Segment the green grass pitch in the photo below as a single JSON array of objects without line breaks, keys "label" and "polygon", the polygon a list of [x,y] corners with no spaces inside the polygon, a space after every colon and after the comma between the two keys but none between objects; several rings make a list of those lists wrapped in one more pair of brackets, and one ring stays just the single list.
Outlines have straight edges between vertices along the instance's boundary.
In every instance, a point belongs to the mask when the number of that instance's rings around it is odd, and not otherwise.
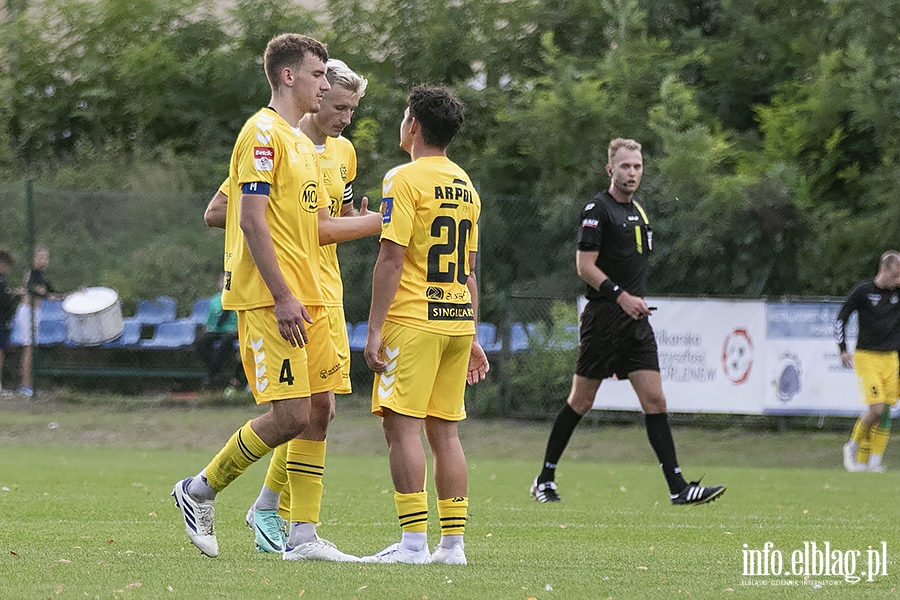
[{"label": "green grass pitch", "polygon": [[[817,598],[900,597],[900,478],[897,474],[849,474],[840,469],[840,446],[846,434],[789,432],[784,434],[676,429],[675,434],[686,475],[729,486],[720,501],[700,507],[672,507],[642,428],[584,426],[578,430],[558,473],[563,504],[542,506],[528,498],[527,489],[539,463],[549,424],[468,421],[461,426],[469,461],[470,515],[466,535],[468,567],[307,563],[283,562],[279,556],[258,554],[242,518],[262,482],[265,464],[257,464],[220,495],[215,507],[221,557],[209,560],[190,545],[169,493],[175,481],[200,470],[231,432],[253,415],[255,408],[196,409],[3,404],[0,417],[0,598],[88,598],[481,599]],[[342,416],[340,405],[330,438],[320,533],[347,552],[368,555],[400,539],[379,420],[356,411]],[[820,550],[827,541],[840,575],[803,575],[803,551],[813,541]],[[438,540],[435,497],[430,486],[430,544]],[[761,576],[760,559],[768,541],[767,564],[787,572]],[[879,560],[886,546],[886,561],[875,576],[863,575],[871,560]],[[746,574],[748,556],[754,557],[756,574]],[[846,581],[852,558],[857,584]]]}]

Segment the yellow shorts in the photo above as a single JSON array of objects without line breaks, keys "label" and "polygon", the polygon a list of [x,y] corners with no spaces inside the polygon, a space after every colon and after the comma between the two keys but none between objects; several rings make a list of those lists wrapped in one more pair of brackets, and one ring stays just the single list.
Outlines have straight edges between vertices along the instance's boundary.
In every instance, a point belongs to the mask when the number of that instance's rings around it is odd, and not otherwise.
[{"label": "yellow shorts", "polygon": [[238,331],[242,363],[252,392],[257,404],[286,399],[307,397],[314,393],[324,392],[337,388],[341,381],[341,366],[331,338],[326,308],[319,306],[306,306],[307,310],[314,323],[305,325],[309,343],[304,348],[294,347],[280,335],[273,307],[238,311]]},{"label": "yellow shorts", "polygon": [[423,331],[388,322],[383,327],[383,357],[389,368],[384,372],[375,374],[372,399],[372,412],[381,417],[384,407],[403,415],[419,418],[430,416],[456,422],[465,418],[464,400],[468,362],[473,339],[472,335],[448,336]]},{"label": "yellow shorts", "polygon": [[900,379],[898,379],[898,369],[900,369],[900,363],[897,352],[885,352],[862,350],[855,350],[854,355],[854,365],[864,403],[869,405],[878,404],[897,405],[900,389]]},{"label": "yellow shorts", "polygon": [[350,375],[350,356],[349,340],[343,306],[327,306],[327,310],[332,341],[338,356],[342,372],[342,379],[339,385],[333,390],[337,394],[352,394],[352,389]]}]

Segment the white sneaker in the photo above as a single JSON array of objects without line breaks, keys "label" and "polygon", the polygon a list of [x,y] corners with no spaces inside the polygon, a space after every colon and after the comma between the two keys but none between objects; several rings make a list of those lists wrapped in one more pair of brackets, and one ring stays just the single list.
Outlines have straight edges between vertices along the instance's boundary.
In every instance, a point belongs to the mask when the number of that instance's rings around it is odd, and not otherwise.
[{"label": "white sneaker", "polygon": [[175,499],[176,505],[181,511],[189,539],[202,553],[210,557],[217,557],[219,552],[217,541],[214,530],[214,509],[212,500],[199,502],[190,497],[187,491],[187,485],[191,478],[179,481],[175,484],[172,495]]},{"label": "white sneaker", "polygon": [[404,547],[399,543],[395,543],[376,554],[362,557],[360,562],[375,563],[396,563],[419,564],[428,564],[432,562],[432,557],[426,547],[417,552],[410,550]]},{"label": "white sneaker", "polygon": [[858,448],[852,441],[846,443],[843,447],[843,458],[844,468],[849,472],[865,472],[868,466],[864,463],[860,463],[856,461],[856,455]]},{"label": "white sneaker", "polygon": [[283,556],[283,560],[311,560],[341,562],[360,562],[360,558],[356,556],[344,553],[337,549],[333,543],[327,540],[317,537],[316,540],[304,543],[292,548],[286,544]]},{"label": "white sneaker", "polygon": [[879,473],[886,473],[886,468],[881,464],[870,464],[866,466],[866,472]]},{"label": "white sneaker", "polygon": [[467,565],[467,561],[462,544],[455,544],[452,548],[448,549],[438,545],[431,556],[432,563],[440,563],[454,565]]}]

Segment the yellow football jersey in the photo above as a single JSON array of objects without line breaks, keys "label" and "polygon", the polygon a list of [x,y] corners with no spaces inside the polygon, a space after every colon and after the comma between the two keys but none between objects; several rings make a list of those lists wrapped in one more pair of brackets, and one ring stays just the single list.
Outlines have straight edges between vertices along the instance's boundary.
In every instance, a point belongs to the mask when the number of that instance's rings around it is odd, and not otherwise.
[{"label": "yellow football jersey", "polygon": [[226,284],[223,294],[223,309],[244,310],[274,305],[274,301],[251,256],[240,227],[240,201],[243,183],[261,183],[270,185],[266,218],[280,269],[292,294],[301,302],[308,305],[325,305],[321,291],[318,252],[319,243],[317,213],[320,207],[326,207],[328,200],[323,188],[317,152],[311,141],[297,129],[293,128],[271,108],[264,108],[246,122],[237,139],[230,163],[226,223],[224,267],[226,274]]},{"label": "yellow football jersey", "polygon": [[[319,156],[325,190],[329,198],[329,212],[332,217],[340,216],[347,183],[351,182],[356,178],[357,164],[355,149],[349,140],[341,136],[336,138],[327,137],[323,151]],[[343,306],[343,288],[337,253],[337,244],[320,246],[319,253],[321,276],[321,282],[325,306]]]},{"label": "yellow football jersey", "polygon": [[389,171],[383,179],[383,226],[381,239],[392,241],[407,248],[399,287],[387,315],[387,320],[418,329],[448,335],[474,334],[475,330],[471,297],[466,284],[469,273],[468,254],[477,250],[478,230],[481,202],[467,174],[457,165],[444,156],[422,158]]}]

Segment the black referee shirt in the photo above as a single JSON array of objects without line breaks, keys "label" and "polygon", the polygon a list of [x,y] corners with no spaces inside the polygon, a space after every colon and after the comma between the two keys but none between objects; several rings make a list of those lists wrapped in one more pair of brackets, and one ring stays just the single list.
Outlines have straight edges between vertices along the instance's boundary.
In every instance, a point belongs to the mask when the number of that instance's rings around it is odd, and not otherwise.
[{"label": "black referee shirt", "polygon": [[[651,249],[652,232],[645,215],[635,201],[620,204],[606,190],[596,195],[582,210],[577,242],[578,251],[599,251],[596,264],[613,282],[632,295],[642,297],[646,295],[647,258]],[[606,301],[598,291],[588,286],[586,296],[589,300]]]}]

